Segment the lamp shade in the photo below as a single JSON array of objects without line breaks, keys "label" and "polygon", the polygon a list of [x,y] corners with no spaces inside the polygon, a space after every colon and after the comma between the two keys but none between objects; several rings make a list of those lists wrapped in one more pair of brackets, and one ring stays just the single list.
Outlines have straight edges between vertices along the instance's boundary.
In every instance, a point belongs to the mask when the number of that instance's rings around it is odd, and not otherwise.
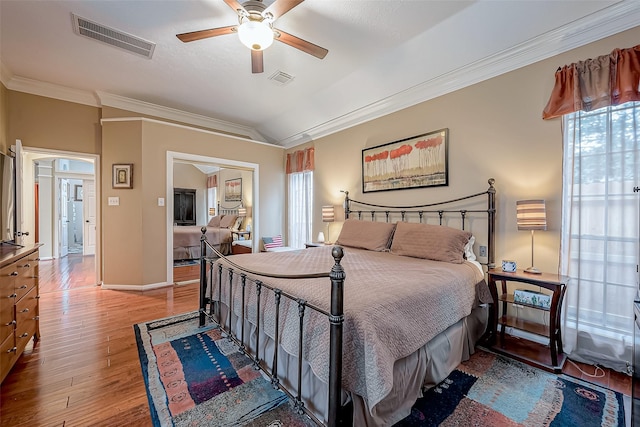
[{"label": "lamp shade", "polygon": [[244,45],[253,50],[260,51],[266,49],[273,43],[274,37],[273,31],[267,23],[263,21],[245,20],[238,28],[238,36],[240,40]]},{"label": "lamp shade", "polygon": [[545,200],[523,200],[521,201],[517,201],[517,222],[518,230],[547,230]]},{"label": "lamp shade", "polygon": [[238,209],[238,216],[242,217],[246,217],[247,213],[247,209],[243,207],[242,207]]},{"label": "lamp shade", "polygon": [[322,221],[325,222],[334,222],[335,218],[335,213],[334,206],[323,206],[322,209]]},{"label": "lamp shade", "polygon": [[211,216],[215,216],[215,208],[211,207],[208,210],[209,215]]}]

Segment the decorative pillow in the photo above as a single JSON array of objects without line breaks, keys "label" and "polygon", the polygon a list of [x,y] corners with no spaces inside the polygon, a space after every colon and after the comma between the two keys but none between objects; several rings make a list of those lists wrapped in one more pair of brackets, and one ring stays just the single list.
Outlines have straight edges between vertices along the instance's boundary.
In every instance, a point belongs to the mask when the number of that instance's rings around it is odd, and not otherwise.
[{"label": "decorative pillow", "polygon": [[281,247],[283,246],[282,236],[280,235],[276,235],[278,236],[268,237],[264,237],[262,238],[265,250]]},{"label": "decorative pillow", "polygon": [[221,220],[220,223],[220,228],[230,228],[234,225],[236,220],[238,216],[236,215],[224,215]]},{"label": "decorative pillow", "polygon": [[477,258],[473,250],[473,246],[475,242],[475,237],[471,236],[464,249],[464,256],[466,260],[471,261],[475,261],[478,259]]},{"label": "decorative pillow", "polygon": [[223,216],[221,215],[220,215],[212,217],[209,221],[208,226],[211,227],[219,228],[220,226],[221,220]]},{"label": "decorative pillow", "polygon": [[388,250],[390,241],[395,229],[395,224],[381,222],[365,221],[354,219],[347,219],[344,223],[340,234],[335,244],[355,248],[360,248],[375,251],[383,251]]},{"label": "decorative pillow", "polygon": [[391,246],[391,252],[400,255],[446,262],[455,263],[463,263],[464,259],[465,247],[469,241],[472,234],[467,231],[460,230],[445,226],[414,223],[398,222],[396,228]]}]

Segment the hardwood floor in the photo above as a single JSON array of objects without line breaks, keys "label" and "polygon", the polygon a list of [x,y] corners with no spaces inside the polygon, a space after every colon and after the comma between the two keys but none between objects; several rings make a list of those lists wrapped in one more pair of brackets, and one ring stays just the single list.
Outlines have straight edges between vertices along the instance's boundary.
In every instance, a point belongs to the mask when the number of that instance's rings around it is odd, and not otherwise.
[{"label": "hardwood floor", "polygon": [[69,254],[66,257],[39,261],[39,285],[41,294],[63,290],[68,290],[91,286],[97,286],[95,268],[95,259],[94,255],[84,256],[81,254]]},{"label": "hardwood floor", "polygon": [[[40,269],[41,284],[50,291],[41,293],[40,306],[41,338],[37,343],[30,345],[0,387],[0,426],[122,426],[126,425],[151,426],[151,421],[144,383],[140,367],[133,324],[196,310],[198,305],[198,284],[194,283],[142,292],[104,290],[92,284],[81,264],[70,260],[68,264],[42,262]],[[629,394],[630,381],[627,375],[607,372],[604,379],[586,379]],[[578,371],[568,372],[573,366],[565,363],[565,370],[570,374],[581,375]]]},{"label": "hardwood floor", "polygon": [[56,264],[44,262],[40,269],[43,285],[54,290],[55,284],[46,282],[57,277],[60,282],[58,291],[41,292],[40,305],[41,339],[27,349],[0,387],[0,426],[112,426],[127,425],[146,426],[151,424],[145,388],[141,372],[133,328],[133,324],[195,310],[198,305],[198,283],[143,292],[104,290],[97,286],[64,287],[69,284],[90,283],[86,278],[75,277],[83,268],[69,268],[70,277],[66,272],[54,272]]}]

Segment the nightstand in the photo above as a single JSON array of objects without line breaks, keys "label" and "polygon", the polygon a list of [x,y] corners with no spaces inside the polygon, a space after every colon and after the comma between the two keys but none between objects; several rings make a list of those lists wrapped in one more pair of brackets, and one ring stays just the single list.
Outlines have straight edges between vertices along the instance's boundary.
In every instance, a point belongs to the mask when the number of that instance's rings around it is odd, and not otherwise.
[{"label": "nightstand", "polygon": [[[531,274],[520,270],[513,273],[505,272],[498,270],[488,270],[488,282],[493,298],[496,303],[491,312],[490,324],[491,332],[491,342],[495,351],[502,353],[524,362],[536,365],[548,371],[561,372],[565,359],[562,346],[561,323],[562,304],[569,277],[551,273]],[[536,356],[535,351],[524,351],[516,346],[510,346],[505,334],[506,327],[513,328],[549,338],[550,359],[544,354]],[[523,283],[539,287],[541,292],[543,288],[551,293],[543,292],[551,297],[550,307],[539,306],[532,303],[514,302],[514,293],[508,293],[507,282],[514,282]],[[508,307],[520,306],[547,312],[549,319],[548,325],[522,319],[509,314]],[[502,314],[498,317],[498,303],[501,303]],[[497,282],[501,282],[501,293],[498,294]],[[501,325],[499,337],[497,333],[498,325]]]},{"label": "nightstand", "polygon": [[[237,238],[237,240],[250,240],[251,238],[251,232],[249,231],[235,230],[231,230],[232,237],[235,235]],[[240,238],[243,237],[243,239]]]}]

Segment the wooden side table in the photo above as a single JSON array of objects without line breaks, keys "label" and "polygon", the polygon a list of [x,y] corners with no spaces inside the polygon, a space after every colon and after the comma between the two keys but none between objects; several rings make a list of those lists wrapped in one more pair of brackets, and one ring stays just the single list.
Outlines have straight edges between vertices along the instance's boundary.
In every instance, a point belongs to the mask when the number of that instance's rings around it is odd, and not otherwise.
[{"label": "wooden side table", "polygon": [[307,248],[320,247],[325,246],[325,243],[313,242],[306,242],[305,244],[305,248]]},{"label": "wooden side table", "polygon": [[[493,297],[496,303],[491,312],[490,326],[491,330],[491,341],[495,350],[526,362],[532,363],[552,372],[561,372],[565,359],[562,346],[561,319],[562,305],[569,277],[556,274],[547,273],[537,274],[526,273],[520,270],[513,273],[493,269],[488,271],[488,284]],[[507,349],[505,343],[505,331],[506,327],[510,327],[549,338],[550,356],[550,363],[545,363],[518,353],[512,349]],[[551,291],[551,303],[549,308],[521,302],[515,302],[513,293],[508,293],[507,282],[518,282],[536,286]],[[508,315],[507,308],[509,304],[515,304],[549,313],[549,326]],[[501,301],[502,315],[498,316],[497,303]],[[499,340],[499,345],[495,345],[498,340],[497,327],[501,325]],[[501,293],[498,295],[497,282],[501,282]]]},{"label": "wooden side table", "polygon": [[240,237],[244,237],[244,239],[249,240],[251,239],[251,233],[250,231],[236,230],[232,230],[231,232],[233,237],[235,235],[237,238],[237,240],[241,240]]}]

